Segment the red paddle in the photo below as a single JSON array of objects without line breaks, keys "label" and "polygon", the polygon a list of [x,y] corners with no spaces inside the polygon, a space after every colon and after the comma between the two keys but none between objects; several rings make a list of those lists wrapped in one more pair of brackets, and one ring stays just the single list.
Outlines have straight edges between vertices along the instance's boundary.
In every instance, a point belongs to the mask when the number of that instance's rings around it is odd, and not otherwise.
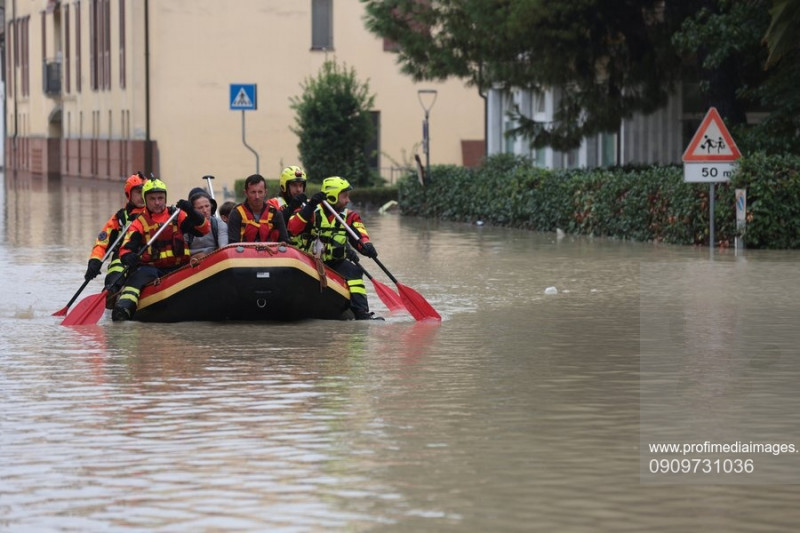
[{"label": "red paddle", "polygon": [[[109,290],[105,288],[101,293],[84,298],[73,310],[69,312],[61,324],[66,326],[77,325],[96,324],[102,316],[105,310],[105,302],[106,296]],[[177,216],[181,209],[176,208],[174,212],[137,254],[139,256],[151,245],[160,234]],[[127,273],[128,268],[126,266],[118,279],[119,279]]]},{"label": "red paddle", "polygon": [[359,264],[358,266],[373,284],[375,290],[381,300],[391,313],[405,310],[405,307],[399,295],[386,285],[376,280],[364,269],[362,265]]},{"label": "red paddle", "polygon": [[[69,308],[85,288],[92,279],[89,279],[84,281],[84,282],[78,290],[69,301],[65,307],[52,314],[52,316],[65,316]],[[130,221],[121,231],[119,235],[112,245],[108,249],[101,262],[101,266],[113,253],[129,228],[132,221]]]},{"label": "red paddle", "polygon": [[[402,302],[411,315],[418,321],[431,319],[441,321],[441,317],[436,311],[419,293],[408,287],[400,283],[376,257],[372,258],[396,285]],[[322,203],[329,211],[344,227],[353,239],[360,241],[361,239],[355,232],[341,217],[327,201],[323,200]]]}]

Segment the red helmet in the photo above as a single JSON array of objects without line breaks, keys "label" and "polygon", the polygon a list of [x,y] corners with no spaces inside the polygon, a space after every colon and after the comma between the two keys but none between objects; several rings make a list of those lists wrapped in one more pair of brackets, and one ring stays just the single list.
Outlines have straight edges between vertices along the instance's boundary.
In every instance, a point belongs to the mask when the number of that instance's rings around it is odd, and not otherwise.
[{"label": "red helmet", "polygon": [[130,196],[131,192],[134,188],[142,188],[146,180],[137,174],[133,174],[127,179],[125,183],[124,189],[127,200],[130,200]]}]

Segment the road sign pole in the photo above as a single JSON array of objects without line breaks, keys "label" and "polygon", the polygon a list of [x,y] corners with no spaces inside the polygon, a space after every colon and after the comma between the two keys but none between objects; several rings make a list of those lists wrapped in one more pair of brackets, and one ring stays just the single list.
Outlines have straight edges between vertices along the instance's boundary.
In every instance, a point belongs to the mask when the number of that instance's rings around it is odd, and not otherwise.
[{"label": "road sign pole", "polygon": [[709,239],[709,245],[712,252],[713,253],[715,238],[715,226],[714,222],[715,200],[715,183],[709,183],[709,228],[710,232]]},{"label": "road sign pole", "polygon": [[245,147],[255,155],[256,161],[256,174],[260,174],[259,163],[259,154],[246,142],[245,123],[245,110],[257,110],[257,84],[230,84],[230,97],[229,102],[231,110],[241,110],[242,114],[242,141]]},{"label": "road sign pole", "polygon": [[744,242],[743,238],[746,228],[746,189],[735,189],[736,217],[736,222],[737,234],[735,238],[735,249],[737,253],[744,249]]},{"label": "road sign pole", "polygon": [[245,147],[249,149],[255,156],[256,160],[256,174],[260,174],[259,167],[259,155],[252,147],[248,145],[245,139],[245,112],[246,111],[242,110],[242,141]]}]

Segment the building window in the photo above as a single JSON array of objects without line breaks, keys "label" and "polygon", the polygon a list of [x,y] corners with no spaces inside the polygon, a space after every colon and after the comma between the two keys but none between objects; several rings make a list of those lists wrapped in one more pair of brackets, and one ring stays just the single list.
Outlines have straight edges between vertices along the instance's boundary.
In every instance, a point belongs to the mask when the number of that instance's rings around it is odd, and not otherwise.
[{"label": "building window", "polygon": [[616,164],[616,134],[607,132],[605,132],[600,134],[600,153],[601,160],[600,162],[601,166],[612,166]]},{"label": "building window", "polygon": [[119,0],[119,78],[120,88],[126,88],[126,53],[125,40],[126,36],[125,29],[125,0]]},{"label": "building window", "polygon": [[97,90],[98,84],[97,36],[98,31],[97,16],[97,0],[91,0],[89,7],[89,31],[90,35],[89,40],[89,48],[90,88],[92,90]]},{"label": "building window", "polygon": [[104,71],[103,88],[107,90],[111,90],[111,34],[110,29],[111,25],[110,6],[110,0],[103,0],[103,37],[103,47]]},{"label": "building window", "polygon": [[110,40],[110,10],[109,0],[93,0],[90,13],[90,81],[92,90],[103,90],[110,89]]},{"label": "building window", "polygon": [[386,38],[383,38],[383,51],[388,52],[399,52],[399,46],[397,42]]},{"label": "building window", "polygon": [[311,8],[312,12],[312,50],[333,50],[333,21],[332,4],[333,0],[312,0]]},{"label": "building window", "polygon": [[534,158],[535,166],[543,168],[547,166],[547,155],[546,148],[542,147],[537,147],[539,148],[534,148]]},{"label": "building window", "polygon": [[79,94],[82,90],[81,53],[81,17],[80,2],[75,2],[75,62],[76,84],[76,90]]},{"label": "building window", "polygon": [[46,37],[47,33],[46,16],[46,11],[42,11],[40,14],[41,22],[41,29],[42,51],[42,61],[46,62],[47,58],[46,54],[47,46],[47,41]]},{"label": "building window", "polygon": [[20,49],[21,57],[21,92],[22,96],[29,96],[29,49],[29,25],[30,17],[28,16],[21,20],[20,21]]},{"label": "building window", "polygon": [[6,94],[9,98],[12,96],[15,89],[14,85],[12,72],[14,67],[13,53],[16,49],[16,33],[14,30],[14,25],[13,21],[9,21],[6,33],[6,40],[10,39],[11,44],[6,46],[6,66],[7,70],[6,75],[6,83],[7,89]]},{"label": "building window", "polygon": [[504,124],[504,153],[509,154],[514,154],[515,150],[516,136],[509,133],[512,129],[516,127],[516,123],[510,120],[506,120]]},{"label": "building window", "polygon": [[380,174],[380,117],[381,119],[380,111],[370,111],[370,116],[373,127],[373,137],[367,144],[365,148],[366,156],[369,168]]},{"label": "building window", "polygon": [[70,18],[69,5],[65,5],[64,8],[64,83],[65,94],[71,92],[71,77],[70,73],[71,63],[71,57],[70,50],[71,52],[70,39]]}]

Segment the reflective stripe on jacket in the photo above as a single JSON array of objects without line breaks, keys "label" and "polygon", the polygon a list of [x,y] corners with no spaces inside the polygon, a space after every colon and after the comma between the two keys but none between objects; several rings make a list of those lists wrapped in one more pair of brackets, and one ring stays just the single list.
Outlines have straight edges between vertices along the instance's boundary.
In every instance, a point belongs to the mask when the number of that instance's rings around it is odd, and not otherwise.
[{"label": "reflective stripe on jacket", "polygon": [[[324,211],[322,206],[318,206],[312,218],[310,239],[308,241],[310,246],[317,237],[325,246],[322,256],[323,261],[339,260],[346,258],[346,245],[349,241],[355,248],[359,242],[351,237],[336,218]],[[361,235],[363,242],[368,242],[369,238],[360,216],[354,211],[345,209],[339,213],[341,217],[356,233]]]},{"label": "reflective stripe on jacket", "polygon": [[[144,211],[144,207],[140,208],[134,206],[129,203],[126,207],[121,209],[108,220],[96,239],[95,244],[90,255],[90,259],[94,258],[101,261],[105,255],[109,246],[115,242],[121,230],[127,226],[129,222],[136,219],[138,215]],[[117,259],[119,255],[119,248],[117,248],[112,255],[112,260]]]}]

